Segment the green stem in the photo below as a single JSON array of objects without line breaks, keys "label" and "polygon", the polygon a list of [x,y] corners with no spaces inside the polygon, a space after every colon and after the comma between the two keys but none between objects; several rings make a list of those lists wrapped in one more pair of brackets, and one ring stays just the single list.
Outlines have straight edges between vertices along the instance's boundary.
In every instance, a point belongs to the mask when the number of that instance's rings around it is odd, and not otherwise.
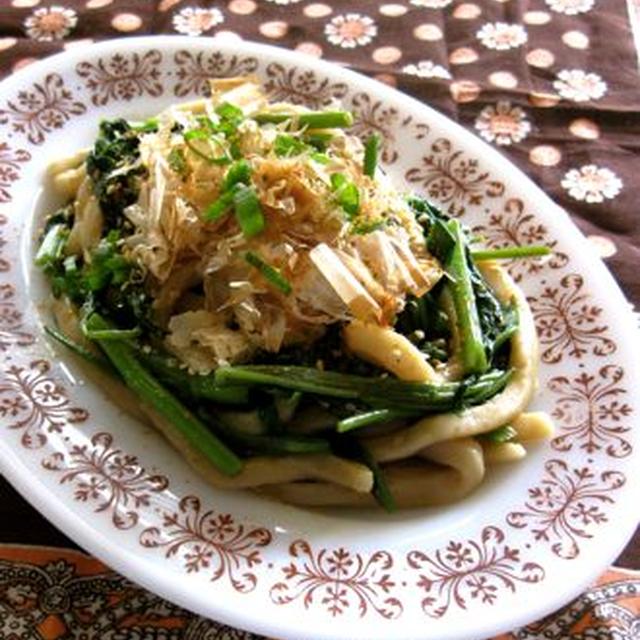
[{"label": "green stem", "polygon": [[509,380],[511,372],[495,370],[470,380],[438,384],[412,383],[390,378],[371,378],[296,366],[266,365],[248,365],[220,368],[214,373],[217,384],[240,384],[286,388],[331,397],[360,400],[375,408],[409,412],[445,412],[456,408],[460,403],[477,404],[501,390]]},{"label": "green stem", "polygon": [[223,404],[240,405],[248,403],[248,390],[246,386],[221,386],[216,383],[214,377],[190,374],[185,370],[170,364],[165,356],[155,353],[145,353],[141,351],[137,353],[144,366],[148,368],[162,382],[187,397],[204,400],[209,400],[216,403]]},{"label": "green stem", "polygon": [[297,123],[299,127],[305,127],[309,129],[342,128],[350,127],[353,123],[353,117],[350,112],[342,111],[326,111],[324,112],[311,112],[295,114],[279,113],[265,113],[257,114],[252,118],[260,124],[278,124],[283,122],[290,121]]},{"label": "green stem", "polygon": [[388,423],[395,419],[416,416],[416,413],[399,411],[388,409],[378,409],[354,415],[338,421],[337,426],[338,433],[344,433],[374,425]]},{"label": "green stem", "polygon": [[99,340],[120,341],[133,339],[141,335],[141,328],[137,327],[130,329],[118,329],[98,330],[92,331],[87,329],[84,333],[88,339],[97,341]]},{"label": "green stem", "polygon": [[[181,434],[190,447],[202,454],[217,468],[226,475],[232,476],[238,474],[242,468],[242,461],[229,449],[199,420],[155,379],[139,362],[133,348],[125,342],[103,340],[99,340],[98,343],[121,376],[126,384],[142,401],[147,403],[172,424]],[[86,328],[90,331],[110,330],[112,326],[96,313],[92,313],[85,322]]]},{"label": "green stem", "polygon": [[455,310],[456,320],[460,335],[461,347],[461,357],[464,373],[470,374],[481,373],[487,370],[489,364],[487,359],[483,340],[483,336],[475,300],[471,278],[466,258],[465,241],[461,226],[458,220],[451,220],[447,226],[456,241],[451,251],[446,267],[451,280],[446,285],[451,293]]},{"label": "green stem", "polygon": [[80,344],[73,340],[65,334],[54,328],[45,325],[44,330],[49,336],[86,361],[97,366],[113,375],[114,371],[109,362],[97,356]]},{"label": "green stem", "polygon": [[550,255],[552,251],[549,247],[541,245],[532,245],[528,246],[519,246],[480,250],[472,250],[471,254],[474,260],[478,261],[500,259],[510,259],[525,258]]}]

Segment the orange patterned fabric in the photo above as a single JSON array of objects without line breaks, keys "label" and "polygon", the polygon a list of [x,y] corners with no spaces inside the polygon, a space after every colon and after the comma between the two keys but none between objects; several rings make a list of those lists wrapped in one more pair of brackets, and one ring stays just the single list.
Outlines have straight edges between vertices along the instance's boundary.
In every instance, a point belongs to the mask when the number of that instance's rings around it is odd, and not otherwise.
[{"label": "orange patterned fabric", "polygon": [[[260,640],[260,636],[223,625],[188,612],[135,585],[96,560],[76,551],[43,547],[0,545],[0,639],[5,640],[63,640],[71,638],[122,640]],[[640,572],[614,568],[609,570],[584,594],[557,612],[538,622],[508,634],[499,636],[495,640],[635,640],[640,639]]]}]

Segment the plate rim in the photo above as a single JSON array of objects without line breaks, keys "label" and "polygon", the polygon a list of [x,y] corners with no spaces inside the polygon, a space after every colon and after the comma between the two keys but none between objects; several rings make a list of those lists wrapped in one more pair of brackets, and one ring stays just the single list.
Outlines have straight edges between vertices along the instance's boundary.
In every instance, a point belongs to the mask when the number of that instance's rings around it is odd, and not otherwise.
[{"label": "plate rim", "polygon": [[[117,543],[109,543],[98,529],[80,521],[67,504],[58,499],[47,501],[51,493],[39,478],[35,489],[29,485],[28,468],[22,464],[16,452],[0,439],[1,450],[0,465],[2,472],[24,497],[59,528],[93,554],[124,575],[186,608],[228,624],[285,638],[302,637],[292,628],[285,628],[273,623],[273,615],[256,625],[229,613],[228,609],[187,598],[180,582],[175,580],[171,572],[161,571],[158,564],[152,560],[118,549]],[[535,196],[536,200],[560,213],[557,222],[563,230],[580,239],[580,249],[597,259],[596,280],[615,292],[612,307],[617,311],[625,310],[616,320],[616,326],[625,337],[638,334],[622,291],[614,278],[565,211],[558,205],[519,168],[495,149],[453,120],[414,98],[342,66],[340,73],[346,80],[350,78],[360,86],[391,102],[405,102],[429,113],[429,121],[473,144],[509,182],[514,175],[518,185]],[[209,46],[220,50],[258,55],[262,53],[272,59],[283,59],[290,64],[295,52],[283,48],[246,41],[230,44],[184,36],[154,35],[101,41],[79,51],[73,49],[50,56],[18,71],[0,83],[0,94],[46,70],[54,72],[61,62],[70,66],[82,57],[112,51],[115,44],[128,50],[147,47],[195,47],[199,49]],[[501,626],[491,625],[491,634],[508,631],[553,611],[580,593],[604,568],[599,564],[575,587],[557,590],[552,604],[526,608],[525,612],[514,615]],[[305,56],[303,66],[336,77],[340,66],[334,63]],[[609,563],[617,556],[635,530],[637,522],[632,515],[625,519],[626,530],[608,556]],[[640,498],[640,483],[636,473],[627,480],[636,487],[627,487],[627,492]],[[640,379],[640,364],[630,369],[632,380]],[[314,639],[339,637],[332,633],[319,634],[314,631]],[[133,572],[139,562],[144,575]],[[619,502],[616,510],[624,509],[624,505]],[[411,638],[406,633],[398,638]],[[631,423],[637,427],[638,417]]]}]

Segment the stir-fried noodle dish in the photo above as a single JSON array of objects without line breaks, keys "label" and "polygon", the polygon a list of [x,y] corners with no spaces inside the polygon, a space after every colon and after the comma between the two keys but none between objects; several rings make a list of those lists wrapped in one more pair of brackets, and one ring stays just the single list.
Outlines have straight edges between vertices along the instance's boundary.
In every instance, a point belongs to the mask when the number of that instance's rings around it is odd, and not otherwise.
[{"label": "stir-fried noodle dish", "polygon": [[462,499],[481,483],[489,466],[524,458],[528,442],[550,436],[553,427],[544,413],[526,411],[536,389],[537,337],[526,299],[500,262],[545,255],[546,247],[482,248],[482,238],[424,198],[391,181],[377,162],[381,140],[377,134],[362,140],[350,134],[351,113],[334,108],[316,112],[292,104],[271,102],[255,77],[211,80],[211,97],[171,107],[147,121],[103,120],[93,147],[51,164],[49,178],[63,205],[40,224],[35,262],[51,285],[53,318],[45,331],[86,363],[86,376],[126,412],[156,427],[206,480],[221,488],[248,488],[288,503],[309,506],[358,506],[378,503],[386,509],[444,504]]}]

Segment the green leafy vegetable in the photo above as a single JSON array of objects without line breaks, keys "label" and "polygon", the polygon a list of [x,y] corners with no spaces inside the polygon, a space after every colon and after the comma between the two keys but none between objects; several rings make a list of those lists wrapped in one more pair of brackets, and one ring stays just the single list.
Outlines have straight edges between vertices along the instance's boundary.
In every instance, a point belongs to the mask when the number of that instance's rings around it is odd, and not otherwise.
[{"label": "green leafy vegetable", "polygon": [[124,119],[102,120],[99,129],[99,135],[92,150],[86,160],[87,173],[92,178],[94,191],[109,229],[129,226],[123,213],[125,208],[137,201],[140,188],[141,181],[147,174],[146,168],[141,164],[139,148],[140,143],[139,132],[135,131]]},{"label": "green leafy vegetable", "polygon": [[[178,400],[161,385],[140,363],[133,348],[125,342],[104,340],[99,340],[98,343],[126,384],[142,401],[148,404],[167,420],[190,446],[201,454],[219,470],[226,475],[232,476],[238,474],[242,469],[242,461]],[[105,331],[114,328],[97,313],[93,313],[85,320],[85,326],[88,331]]]},{"label": "green leafy vegetable", "polygon": [[51,226],[45,235],[36,254],[35,260],[35,264],[46,271],[50,271],[60,262],[69,233],[69,228],[64,224],[60,223]]}]

